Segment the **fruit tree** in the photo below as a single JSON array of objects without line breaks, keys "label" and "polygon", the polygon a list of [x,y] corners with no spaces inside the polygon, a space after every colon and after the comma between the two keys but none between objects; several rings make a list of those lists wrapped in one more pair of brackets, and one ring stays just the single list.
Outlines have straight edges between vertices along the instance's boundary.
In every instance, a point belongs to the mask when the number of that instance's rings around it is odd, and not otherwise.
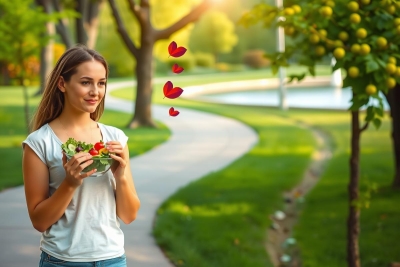
[{"label": "fruit tree", "polygon": [[[333,56],[337,61],[332,70],[343,69],[347,74],[343,81],[343,87],[350,87],[352,91],[352,98],[350,107],[352,132],[351,143],[349,197],[349,212],[347,226],[347,256],[348,266],[355,267],[360,267],[358,241],[359,231],[360,201],[358,185],[360,173],[359,161],[360,151],[360,135],[371,123],[378,128],[384,115],[383,97],[389,95],[394,91],[400,89],[396,87],[400,80],[400,56],[398,44],[400,43],[400,1],[388,0],[373,1],[369,0],[350,1],[346,0],[322,0],[299,1],[293,0],[285,2],[285,6],[281,8],[262,3],[256,6],[242,17],[242,24],[249,25],[262,22],[265,27],[278,26],[283,27],[287,36],[291,38],[291,43],[287,46],[285,51],[267,55],[271,62],[274,73],[281,66],[285,67],[294,62],[307,67],[307,72],[289,76],[289,81],[302,79],[307,75],[314,76],[316,63]],[[361,126],[359,111],[362,107],[366,109],[364,121]]]}]

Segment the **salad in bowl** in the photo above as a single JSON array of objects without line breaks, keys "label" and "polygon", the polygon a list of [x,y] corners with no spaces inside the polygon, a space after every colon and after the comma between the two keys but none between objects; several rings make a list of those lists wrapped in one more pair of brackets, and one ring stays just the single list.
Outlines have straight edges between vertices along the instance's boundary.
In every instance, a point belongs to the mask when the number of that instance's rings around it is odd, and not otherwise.
[{"label": "salad in bowl", "polygon": [[88,172],[94,169],[98,170],[90,176],[100,176],[109,170],[114,160],[110,156],[110,152],[106,149],[103,141],[101,140],[93,145],[94,144],[88,144],[84,142],[78,141],[73,138],[69,138],[65,143],[60,146],[66,155],[68,161],[72,156],[78,153],[86,152],[92,155],[93,163],[83,169],[82,173]]}]

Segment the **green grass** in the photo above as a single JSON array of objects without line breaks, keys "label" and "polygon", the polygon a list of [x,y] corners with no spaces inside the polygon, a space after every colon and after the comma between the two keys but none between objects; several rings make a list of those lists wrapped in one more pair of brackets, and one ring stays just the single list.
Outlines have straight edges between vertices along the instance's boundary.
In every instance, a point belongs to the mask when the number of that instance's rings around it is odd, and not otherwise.
[{"label": "green grass", "polygon": [[[334,153],[319,183],[307,197],[299,222],[295,229],[294,236],[298,241],[302,254],[303,266],[308,267],[326,266],[331,267],[346,266],[346,243],[347,189],[349,177],[350,127],[350,116],[349,112],[293,110],[286,112],[275,109],[209,104],[179,99],[174,99],[174,107],[186,107],[220,114],[241,120],[255,129],[260,136],[260,143],[251,151],[225,169],[207,176],[179,190],[160,207],[154,230],[157,240],[169,257],[179,266],[271,266],[264,249],[266,229],[270,222],[268,215],[282,205],[281,193],[296,184],[305,170],[309,156],[315,144],[309,131],[297,127],[292,121],[303,121],[328,133],[332,140]],[[379,131],[371,127],[362,135],[361,166],[361,190],[365,193],[368,183],[377,183],[378,191],[373,193],[370,208],[361,210],[361,224],[360,247],[362,266],[375,267],[386,266],[393,261],[400,261],[397,244],[400,237],[398,226],[400,219],[395,203],[400,203],[400,193],[390,188],[390,184],[393,177],[393,160],[390,135],[390,122],[387,116]],[[122,97],[131,98],[131,91],[126,89],[114,92]],[[210,80],[200,79],[192,79],[189,84],[200,84]],[[166,101],[156,97],[153,102],[166,105]]]},{"label": "green grass", "polygon": [[[0,191],[7,188],[23,184],[22,173],[22,152],[21,143],[27,136],[23,106],[22,90],[18,87],[6,87],[2,86],[0,90],[0,151],[4,158],[0,162]],[[124,129],[131,116],[125,113],[106,110],[101,118],[100,122],[114,126],[122,129],[129,138],[128,143],[131,156],[141,154],[158,145],[166,141],[170,135],[170,131],[162,124],[157,122],[159,129],[145,128],[133,129]],[[39,97],[30,97],[30,109],[32,115],[39,102]],[[29,95],[33,95],[37,88],[29,88]]]}]

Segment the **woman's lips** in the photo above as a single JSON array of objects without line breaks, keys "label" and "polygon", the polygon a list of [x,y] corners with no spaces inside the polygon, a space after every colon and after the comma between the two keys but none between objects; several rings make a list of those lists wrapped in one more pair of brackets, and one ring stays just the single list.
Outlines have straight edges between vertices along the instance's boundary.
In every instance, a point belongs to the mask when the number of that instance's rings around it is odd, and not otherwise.
[{"label": "woman's lips", "polygon": [[84,100],[90,104],[96,104],[97,102],[97,100]]}]

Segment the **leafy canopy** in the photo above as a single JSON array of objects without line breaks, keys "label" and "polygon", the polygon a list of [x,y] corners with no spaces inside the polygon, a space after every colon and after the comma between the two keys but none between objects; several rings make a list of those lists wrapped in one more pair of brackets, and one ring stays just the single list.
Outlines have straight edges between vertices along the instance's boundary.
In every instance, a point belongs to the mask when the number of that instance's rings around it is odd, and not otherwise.
[{"label": "leafy canopy", "polygon": [[400,68],[397,63],[400,62],[400,56],[398,44],[400,43],[400,1],[388,0],[360,0],[356,1],[340,0],[323,0],[301,1],[297,0],[282,8],[263,3],[257,5],[243,16],[240,23],[247,26],[262,22],[265,27],[279,26],[284,27],[285,35],[292,40],[283,54],[279,52],[267,55],[270,59],[275,74],[280,66],[289,66],[292,62],[309,67],[307,72],[291,76],[289,81],[302,79],[307,75],[315,76],[315,67],[317,63],[331,56],[335,57],[336,63],[332,70],[343,69],[347,74],[343,81],[343,87],[351,87],[353,91],[351,110],[359,110],[362,106],[367,106],[366,121],[373,122],[376,127],[380,126],[383,109],[382,93],[388,93],[400,80]]}]

